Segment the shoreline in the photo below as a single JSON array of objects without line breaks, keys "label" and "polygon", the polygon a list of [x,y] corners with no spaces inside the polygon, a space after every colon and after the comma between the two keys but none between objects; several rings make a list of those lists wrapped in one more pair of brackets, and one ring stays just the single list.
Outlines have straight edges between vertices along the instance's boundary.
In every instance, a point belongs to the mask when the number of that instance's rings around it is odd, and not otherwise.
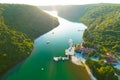
[{"label": "shoreline", "polygon": [[97,80],[93,75],[89,67],[86,65],[85,61],[86,60],[82,61],[78,58],[74,56],[71,56],[71,62],[76,65],[85,67],[86,70],[91,79],[92,80]]},{"label": "shoreline", "polygon": [[81,61],[79,61],[81,60],[74,56],[71,56],[71,62],[76,65],[80,65],[78,66],[82,65],[81,66],[83,65]]}]

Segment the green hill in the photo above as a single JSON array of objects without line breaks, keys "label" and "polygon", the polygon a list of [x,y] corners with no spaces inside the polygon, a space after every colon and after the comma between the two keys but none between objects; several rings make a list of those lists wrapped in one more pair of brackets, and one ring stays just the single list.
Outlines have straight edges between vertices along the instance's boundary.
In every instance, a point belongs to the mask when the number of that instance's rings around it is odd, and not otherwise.
[{"label": "green hill", "polygon": [[[80,18],[82,18],[86,12],[90,10],[91,8],[92,10],[92,7],[96,6],[94,5],[66,5],[62,6],[58,5],[60,6],[39,6],[41,9],[46,10],[51,10],[49,11],[56,10],[57,11],[59,16],[71,21],[76,22],[80,22]],[[53,7],[54,7],[54,8],[53,9]]]},{"label": "green hill", "polygon": [[[119,72],[120,70],[114,67],[113,66],[111,62],[109,65],[109,62],[105,63],[104,61],[105,59],[109,59],[110,63],[112,58],[111,59],[107,58],[112,56],[107,56],[103,53],[109,52],[112,53],[116,61],[120,60],[119,53],[120,55],[120,4],[90,4],[88,5],[80,5],[74,6],[76,5],[66,6],[57,6],[56,9],[58,12],[59,16],[60,16],[68,20],[75,22],[79,22],[84,23],[84,24],[89,27],[84,31],[83,37],[84,43],[84,47],[86,47],[95,48],[96,52],[85,54],[83,55],[87,55],[86,63],[89,67],[94,76],[98,79],[96,80],[118,80],[118,76],[116,75],[120,75]],[[100,58],[102,60],[93,60],[89,58],[88,57],[88,56],[92,56],[92,58],[96,56]],[[103,55],[98,55],[101,54]],[[103,57],[103,61],[102,59]]]},{"label": "green hill", "polygon": [[38,8],[38,7],[26,5],[15,5],[11,4],[13,5],[7,5],[4,7],[3,14],[4,20],[6,25],[8,25],[13,29],[20,31],[26,34],[33,39],[36,38],[42,34],[49,31],[50,30],[56,27],[57,25],[58,27],[58,23],[57,18],[54,17],[49,15]]},{"label": "green hill", "polygon": [[101,49],[100,51],[103,52],[120,52],[120,48],[119,50],[120,44],[120,35],[119,37],[120,33],[120,5],[118,4],[100,4],[102,5],[97,5],[88,12],[81,18],[81,22],[82,22],[88,26],[88,27],[85,31],[83,37],[83,38],[87,45],[93,47]]},{"label": "green hill", "polygon": [[[84,23],[84,24],[89,27],[84,31],[83,37],[84,43],[85,48],[86,47],[94,48],[98,51],[93,53],[94,54],[105,58],[105,56],[97,55],[99,54],[103,54],[108,52],[113,53],[113,56],[115,56],[115,60],[120,60],[119,58],[120,48],[120,4],[93,4],[89,5],[75,6],[72,7],[68,6],[63,8],[63,9],[57,11],[61,14],[59,15],[69,20],[76,22],[80,22]],[[104,59],[102,60],[103,59],[96,61],[98,60],[91,60],[89,57],[86,61],[87,64],[90,68],[93,74],[97,79],[98,80],[118,80],[118,76],[116,76],[116,74],[119,75],[119,67],[117,70],[114,66],[113,68],[112,62],[110,65],[107,61],[107,65],[104,61]],[[108,57],[107,55],[106,57]],[[88,54],[89,56],[89,53]]]},{"label": "green hill", "polygon": [[80,5],[74,6],[76,5],[66,6],[57,6],[56,10],[58,11],[59,16],[60,16],[71,21],[76,22],[80,22],[84,23],[84,24],[89,27],[85,30],[83,37],[85,44],[86,45],[90,47],[95,47],[93,48],[99,49],[97,48],[102,49],[99,51],[106,52],[120,52],[120,35],[119,37],[120,33],[120,4],[90,4],[88,5]]},{"label": "green hill", "polygon": [[57,18],[54,17],[44,12],[38,8],[34,6],[27,5],[9,4],[0,4],[0,77],[9,69],[18,63],[22,61],[28,57],[31,53],[33,49],[33,40],[43,34],[54,28],[59,25]]},{"label": "green hill", "polygon": [[4,72],[5,71],[14,65],[23,60],[28,56],[29,56],[32,51],[33,47],[33,41],[28,37],[24,34],[23,33],[8,29],[8,27],[4,24],[0,24],[0,74],[1,76]]}]

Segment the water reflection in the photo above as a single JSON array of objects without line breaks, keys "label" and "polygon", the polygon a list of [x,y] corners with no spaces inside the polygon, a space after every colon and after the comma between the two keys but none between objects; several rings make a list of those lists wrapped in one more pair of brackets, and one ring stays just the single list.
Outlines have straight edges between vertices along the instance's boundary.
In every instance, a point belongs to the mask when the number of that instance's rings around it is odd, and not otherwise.
[{"label": "water reflection", "polygon": [[[5,76],[7,78],[4,80],[79,80],[89,80],[89,78],[86,71],[82,71],[84,70],[78,67],[79,66],[74,65],[69,61],[65,61],[57,63],[53,61],[53,57],[56,56],[64,56],[65,52],[65,49],[68,48],[68,44],[67,44],[69,39],[72,39],[74,42],[74,44],[84,41],[82,39],[83,30],[87,27],[83,24],[70,22],[60,17],[58,17],[56,12],[52,11],[51,15],[56,15],[56,16],[60,22],[60,25],[54,29],[47,33],[41,36],[35,40],[34,47],[34,51],[31,55],[21,66],[17,68],[13,68],[10,72],[10,73]],[[48,44],[45,43],[47,42]],[[84,72],[84,76],[83,74]],[[18,69],[20,70],[17,70]]]}]

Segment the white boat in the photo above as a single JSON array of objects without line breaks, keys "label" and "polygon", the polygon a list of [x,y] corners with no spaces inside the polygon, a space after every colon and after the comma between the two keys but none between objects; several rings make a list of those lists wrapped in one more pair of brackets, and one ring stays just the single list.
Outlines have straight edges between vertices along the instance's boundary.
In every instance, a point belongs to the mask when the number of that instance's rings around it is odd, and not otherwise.
[{"label": "white boat", "polygon": [[49,44],[50,42],[51,41],[46,41],[46,44]]},{"label": "white boat", "polygon": [[57,61],[64,60],[62,61],[66,60],[69,60],[69,56],[65,57],[64,57],[58,56],[60,57],[53,57],[53,60],[57,62]]},{"label": "white boat", "polygon": [[69,60],[69,56],[65,57],[62,57],[62,60]]},{"label": "white boat", "polygon": [[58,57],[53,57],[54,62],[55,61],[58,61],[62,59],[62,57],[60,56]]},{"label": "white boat", "polygon": [[74,51],[74,47],[72,47],[73,45],[73,40],[71,39],[69,39],[68,44],[69,44],[69,48],[65,50],[65,53],[66,57],[60,57],[62,56],[57,57],[53,57],[53,60],[56,61],[63,60],[61,61],[68,60],[69,60],[69,56],[73,56],[75,52]]}]

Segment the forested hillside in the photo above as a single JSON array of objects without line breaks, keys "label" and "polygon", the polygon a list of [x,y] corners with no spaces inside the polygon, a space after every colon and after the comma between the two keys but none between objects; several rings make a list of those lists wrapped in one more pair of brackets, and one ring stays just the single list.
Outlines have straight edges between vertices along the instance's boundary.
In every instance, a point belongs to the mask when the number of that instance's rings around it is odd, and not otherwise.
[{"label": "forested hillside", "polygon": [[24,34],[23,33],[8,29],[8,28],[5,24],[1,24],[0,22],[0,75],[1,75],[8,69],[12,66],[23,60],[28,56],[31,54],[33,47],[33,41],[28,37]]},{"label": "forested hillside", "polygon": [[61,5],[57,6],[39,6],[41,9],[46,10],[50,10],[51,11],[56,10],[57,11],[59,16],[71,21],[76,22],[80,22],[80,18],[82,18],[86,12],[90,10],[95,6],[98,4],[94,4],[96,5],[69,5],[59,6]]},{"label": "forested hillside", "polygon": [[91,4],[87,5],[80,5],[74,6],[76,5],[66,6],[56,6],[55,10],[57,10],[59,15],[60,16],[71,21],[76,22],[80,22],[84,23],[84,24],[89,27],[85,30],[83,37],[84,41],[86,46],[91,47],[93,47],[100,50],[102,52],[120,52],[120,21],[120,4]]},{"label": "forested hillside", "polygon": [[33,49],[33,45],[34,39],[54,28],[58,25],[59,25],[57,18],[51,16],[44,12],[38,8],[34,6],[27,5],[9,4],[0,4],[0,77],[9,69],[18,63],[22,61],[28,57],[31,53]]},{"label": "forested hillside", "polygon": [[11,4],[13,5],[7,5],[4,7],[3,14],[4,20],[6,25],[8,25],[13,29],[18,30],[16,31],[20,31],[26,34],[31,38],[34,39],[41,35],[42,33],[47,32],[52,29],[59,25],[58,22],[57,18],[53,17],[39,9],[38,7],[26,5],[15,5]]},{"label": "forested hillside", "polygon": [[98,5],[85,14],[81,19],[81,23],[82,22],[88,26],[88,27],[85,31],[83,37],[84,40],[87,46],[95,47],[96,48],[100,48],[98,49],[102,52],[120,52],[120,5],[114,4],[108,4],[104,5]]},{"label": "forested hillside", "polygon": [[[89,4],[91,5],[73,6],[67,6],[60,10],[57,11],[60,13],[59,15],[71,21],[77,22],[81,22],[85,24],[88,28],[84,31],[83,38],[84,41],[83,46],[86,47],[93,48],[97,51],[92,53],[90,52],[88,53],[86,63],[89,67],[94,76],[98,79],[96,80],[119,80],[118,74],[119,76],[120,74],[120,68],[113,67],[116,65],[116,64],[112,63],[113,62],[109,63],[110,59],[108,58],[108,54],[106,57],[106,53],[111,53],[114,58],[114,63],[116,59],[117,64],[118,64],[119,64],[120,56],[119,58],[120,50],[120,4]],[[100,59],[98,60],[91,59],[94,57],[96,57],[93,55],[97,55],[97,57]],[[103,60],[108,59],[109,59],[107,63]],[[88,56],[91,56],[92,58],[88,58]]]}]

